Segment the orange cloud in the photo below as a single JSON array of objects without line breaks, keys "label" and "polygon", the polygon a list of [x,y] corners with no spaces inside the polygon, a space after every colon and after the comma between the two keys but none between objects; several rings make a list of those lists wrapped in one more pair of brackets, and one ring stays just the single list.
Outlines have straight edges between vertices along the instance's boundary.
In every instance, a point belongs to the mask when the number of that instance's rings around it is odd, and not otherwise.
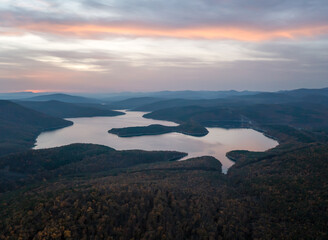
[{"label": "orange cloud", "polygon": [[308,26],[296,28],[276,30],[269,30],[223,26],[213,27],[195,27],[177,28],[159,27],[124,25],[104,25],[82,24],[71,25],[67,24],[45,23],[33,23],[19,26],[20,30],[41,32],[64,35],[71,35],[89,38],[98,37],[104,35],[113,35],[137,37],[164,37],[175,38],[198,39],[229,39],[243,41],[261,41],[284,38],[293,39],[300,37],[312,37],[325,34],[328,34],[328,25],[318,26]]},{"label": "orange cloud", "polygon": [[34,89],[32,90],[23,90],[23,92],[28,92],[37,93],[41,93],[50,92],[53,90],[38,90]]},{"label": "orange cloud", "polygon": [[15,31],[16,32],[12,31],[1,31],[0,29],[0,36],[20,36],[24,35],[24,33],[20,31],[21,32]]}]

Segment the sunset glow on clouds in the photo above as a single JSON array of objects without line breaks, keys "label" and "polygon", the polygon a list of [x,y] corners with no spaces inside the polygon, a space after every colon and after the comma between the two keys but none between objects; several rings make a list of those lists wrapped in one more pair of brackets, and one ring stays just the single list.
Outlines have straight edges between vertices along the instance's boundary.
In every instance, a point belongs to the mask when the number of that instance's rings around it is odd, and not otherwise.
[{"label": "sunset glow on clouds", "polygon": [[46,23],[34,24],[25,24],[17,26],[17,31],[15,32],[6,31],[0,32],[0,34],[7,35],[19,35],[28,32],[44,33],[58,35],[62,35],[75,36],[83,38],[97,38],[106,36],[143,37],[157,38],[160,37],[190,39],[206,39],[217,40],[226,39],[252,42],[279,39],[295,39],[299,37],[314,37],[328,34],[328,25],[310,26],[305,26],[293,29],[286,29],[268,30],[240,28],[232,26],[210,26],[178,28],[171,28],[156,26],[135,26],[112,24],[114,25],[104,25],[76,24],[75,25]]},{"label": "sunset glow on clouds", "polygon": [[194,0],[184,1],[170,0],[166,1],[96,0],[65,1],[61,0],[39,0],[21,1],[1,0],[0,5],[0,77],[1,91],[17,91],[29,89],[47,89],[73,91],[139,91],[189,89],[240,89],[271,90],[304,87],[323,87],[328,85],[328,2],[323,0],[303,1],[270,0],[266,1],[222,0]]}]

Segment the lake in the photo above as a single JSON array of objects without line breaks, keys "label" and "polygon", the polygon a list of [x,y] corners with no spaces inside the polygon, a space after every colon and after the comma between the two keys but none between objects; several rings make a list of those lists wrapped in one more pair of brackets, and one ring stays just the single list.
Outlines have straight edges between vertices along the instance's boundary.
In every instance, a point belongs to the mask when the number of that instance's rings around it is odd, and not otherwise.
[{"label": "lake", "polygon": [[64,128],[52,131],[43,132],[38,137],[34,149],[40,149],[56,147],[76,143],[89,143],[105,145],[120,150],[142,149],[143,150],[174,150],[189,153],[187,158],[208,155],[213,156],[219,160],[222,164],[223,172],[226,172],[234,163],[226,157],[226,153],[233,150],[265,151],[278,145],[278,142],[265,136],[263,133],[250,129],[237,129],[207,128],[209,132],[205,137],[195,137],[177,133],[169,133],[161,135],[151,136],[142,136],[126,138],[121,138],[116,135],[107,132],[112,128],[117,128],[139,126],[146,126],[152,124],[160,124],[168,126],[176,126],[177,124],[173,122],[148,119],[142,117],[146,112],[134,112],[126,111],[124,115],[113,117],[70,118],[66,120],[74,121],[74,125]]}]

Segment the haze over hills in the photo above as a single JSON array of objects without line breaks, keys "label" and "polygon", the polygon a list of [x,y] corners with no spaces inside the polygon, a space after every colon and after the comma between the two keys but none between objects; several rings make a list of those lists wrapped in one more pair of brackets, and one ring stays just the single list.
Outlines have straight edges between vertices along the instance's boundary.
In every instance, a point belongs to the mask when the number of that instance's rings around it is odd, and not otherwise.
[{"label": "haze over hills", "polygon": [[312,104],[253,104],[255,105],[237,106],[221,106],[211,107],[191,106],[164,108],[147,114],[143,117],[156,119],[173,121],[179,123],[192,120],[200,123],[206,126],[213,126],[228,127],[224,124],[232,124],[231,127],[237,127],[244,124],[247,126],[254,124],[256,126],[266,124],[276,125],[276,124],[293,126],[299,128],[322,129],[320,128],[328,129],[328,123],[326,120],[328,116],[328,105],[318,105],[314,110]]},{"label": "haze over hills", "polygon": [[287,91],[277,92],[263,92],[257,93],[250,95],[246,95],[228,96],[224,98],[208,99],[202,99],[196,100],[177,98],[179,99],[174,99],[158,101],[154,101],[150,103],[144,105],[140,105],[132,110],[141,111],[152,111],[167,108],[173,107],[194,106],[212,107],[217,106],[223,106],[263,104],[296,104],[294,105],[308,103],[306,104],[317,103],[327,105],[328,92],[327,87],[323,89],[303,89]]},{"label": "haze over hills", "polygon": [[0,93],[0,99],[5,100],[12,100],[17,99],[28,98],[38,96],[50,94],[51,93],[37,93],[26,91],[22,92],[16,92],[4,93]]},{"label": "haze over hills", "polygon": [[304,96],[302,97],[309,95],[321,95],[328,96],[328,87],[324,88],[314,89],[309,89],[303,88],[292,90],[287,91],[287,90],[278,91],[278,93],[289,93],[287,94],[300,97]]},{"label": "haze over hills", "polygon": [[[133,93],[135,92],[124,93],[110,94],[113,95],[107,98],[102,98],[105,100],[114,100],[116,96],[117,97],[121,97],[122,99],[123,95],[125,99],[132,98],[142,98],[147,97],[167,99],[173,99],[177,98],[190,99],[208,99],[223,98],[233,96],[237,96],[252,95],[258,93],[257,91],[237,91],[233,90],[225,91],[198,91],[186,90],[184,91],[169,91],[149,92],[145,92]],[[95,97],[98,95],[91,95]]]},{"label": "haze over hills", "polygon": [[199,100],[202,105],[210,104],[214,105],[212,100],[218,99],[214,104],[225,103],[225,99],[228,99],[227,103],[233,103],[233,99],[237,102],[262,103],[275,103],[294,102],[306,100],[310,101],[313,96],[316,99],[311,100],[319,102],[322,98],[325,102],[328,95],[327,87],[322,89],[300,89],[274,92],[238,91],[231,90],[229,91],[173,91],[151,92],[139,92],[107,93],[93,93],[73,93],[75,95],[59,93],[34,93],[30,92],[14,93],[0,93],[0,99],[9,99],[13,100],[17,99],[25,101],[52,101],[50,100],[73,103],[107,104],[109,108],[124,109],[143,109],[155,110],[159,108],[155,105],[166,104],[173,106],[174,101],[177,105],[195,105]]},{"label": "haze over hills", "polygon": [[55,99],[50,101],[17,101],[18,104],[36,111],[44,113],[51,116],[63,118],[89,117],[100,116],[114,116],[123,115],[124,113],[107,109],[103,109],[99,106],[95,104],[91,105],[77,104],[65,102],[56,101]]},{"label": "haze over hills", "polygon": [[[328,96],[326,87],[325,89],[300,89],[287,91],[271,92],[259,92],[245,91],[241,92],[235,91],[172,91],[136,93],[125,93],[121,96],[121,100],[114,100],[117,98],[101,98],[103,102],[107,102],[107,107],[111,109],[126,109],[138,111],[154,111],[163,108],[183,106],[193,105],[204,106],[212,106],[228,104],[229,105],[234,104],[239,105],[237,104],[274,103],[285,103],[309,101],[310,102],[326,102]],[[92,97],[96,98],[97,94],[91,94]],[[114,96],[119,97],[119,92]]]},{"label": "haze over hills", "polygon": [[109,107],[113,109],[129,109],[129,110],[133,109],[137,109],[138,107],[154,103],[159,102],[164,100],[165,99],[154,97],[137,97],[135,98],[129,98],[124,100],[112,102],[108,104]]},{"label": "haze over hills", "polygon": [[96,99],[87,98],[79,96],[75,96],[66,94],[58,93],[54,93],[56,94],[50,94],[38,96],[36,96],[29,98],[23,99],[21,100],[28,101],[51,101],[51,100],[64,102],[75,103],[101,103],[101,101]]},{"label": "haze over hills", "polygon": [[[171,91],[149,92],[130,92],[108,93],[60,93],[42,92],[38,93],[30,92],[0,93],[0,99],[8,100],[21,99],[28,101],[40,101],[55,100],[69,102],[95,102],[95,99],[100,100],[104,102],[119,102],[128,99],[141,99],[146,98],[169,99],[181,98],[186,99],[208,99],[223,98],[233,96],[238,96],[253,95],[259,92],[253,91],[237,91],[233,90],[225,91],[193,91],[189,90],[187,91]],[[73,98],[75,97],[83,97],[84,99]]]}]

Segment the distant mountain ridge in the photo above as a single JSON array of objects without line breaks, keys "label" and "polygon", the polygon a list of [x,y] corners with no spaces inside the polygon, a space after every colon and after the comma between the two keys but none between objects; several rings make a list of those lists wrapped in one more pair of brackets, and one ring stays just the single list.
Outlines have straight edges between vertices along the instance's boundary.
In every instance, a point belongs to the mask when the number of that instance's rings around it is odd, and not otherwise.
[{"label": "distant mountain ridge", "polygon": [[46,95],[51,93],[41,92],[43,93],[36,93],[29,91],[25,92],[25,91],[23,92],[16,92],[0,93],[0,99],[3,100],[12,100],[17,99],[28,98],[32,97]]},{"label": "distant mountain ridge", "polygon": [[26,101],[47,101],[54,100],[73,103],[109,103],[117,105],[123,101],[135,99],[137,102],[143,99],[152,99],[150,98],[161,100],[179,99],[192,100],[209,100],[214,99],[237,98],[245,98],[258,95],[256,98],[264,94],[264,96],[273,95],[282,96],[287,95],[290,97],[297,97],[299,98],[303,96],[315,94],[315,95],[328,96],[328,88],[312,89],[300,88],[302,89],[284,90],[274,92],[256,91],[238,91],[234,90],[218,91],[194,91],[192,90],[176,91],[141,92],[130,92],[108,93],[59,93],[43,92],[39,93],[29,92],[0,93],[0,99],[9,100],[19,99]]},{"label": "distant mountain ridge", "polygon": [[46,114],[51,116],[63,118],[87,117],[104,116],[113,116],[124,115],[124,113],[107,109],[101,109],[96,107],[97,105],[90,106],[82,104],[81,105],[53,100],[49,101],[17,101],[17,103],[23,106]]},{"label": "distant mountain ridge", "polygon": [[301,104],[318,103],[322,105],[328,105],[328,87],[323,89],[299,89],[287,91],[271,92],[262,92],[246,95],[239,95],[227,96],[223,98],[207,99],[185,99],[181,98],[171,99],[166,99],[157,101],[153,101],[143,105],[141,105],[131,110],[140,111],[154,111],[162,109],[175,107],[196,106],[208,107],[221,106],[242,105],[265,104]]},{"label": "distant mountain ridge", "polygon": [[50,94],[38,96],[33,97],[29,98],[22,99],[22,100],[27,101],[49,101],[53,100],[57,101],[73,103],[101,103],[101,101],[97,99],[88,98],[79,96],[75,96],[61,93],[56,93],[54,94]]},{"label": "distant mountain ridge", "polygon": [[[171,91],[149,92],[128,92],[122,93],[108,94],[108,97],[101,97],[104,101],[113,103],[123,101],[129,99],[155,98],[164,100],[181,98],[191,100],[204,99],[208,99],[225,98],[231,96],[237,96],[252,95],[260,92],[255,91],[237,91],[233,90],[223,91],[198,91],[187,90],[183,91]],[[97,97],[92,94],[87,96]]]},{"label": "distant mountain ridge", "polygon": [[153,103],[162,101],[166,100],[166,99],[151,97],[138,97],[134,98],[131,98],[120,101],[109,103],[108,106],[113,109],[134,109],[144,105],[152,104]]}]

